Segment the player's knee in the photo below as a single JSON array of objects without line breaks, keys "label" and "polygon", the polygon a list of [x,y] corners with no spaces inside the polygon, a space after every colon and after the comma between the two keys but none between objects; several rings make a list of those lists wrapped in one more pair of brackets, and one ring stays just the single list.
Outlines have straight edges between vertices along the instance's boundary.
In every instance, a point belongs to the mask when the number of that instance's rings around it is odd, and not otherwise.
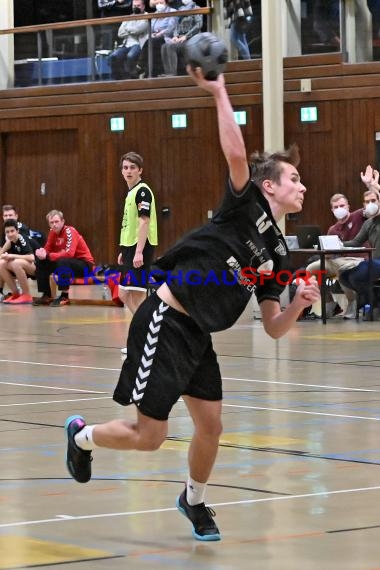
[{"label": "player's knee", "polygon": [[212,433],[213,436],[219,438],[221,435],[223,431],[223,427],[222,423],[220,419],[218,419],[218,420],[214,422],[213,428],[211,433]]},{"label": "player's knee", "polygon": [[139,449],[142,451],[155,451],[159,449],[165,440],[165,436],[159,436],[151,435],[153,436],[142,438],[140,441]]},{"label": "player's knee", "polygon": [[139,444],[139,449],[143,451],[153,451],[158,450],[166,439],[167,431],[166,422],[164,426],[160,427],[147,431],[141,433]]},{"label": "player's knee", "polygon": [[220,418],[209,418],[199,426],[196,428],[201,432],[201,436],[204,438],[215,439],[219,439],[220,435],[221,435],[223,430],[223,426]]}]

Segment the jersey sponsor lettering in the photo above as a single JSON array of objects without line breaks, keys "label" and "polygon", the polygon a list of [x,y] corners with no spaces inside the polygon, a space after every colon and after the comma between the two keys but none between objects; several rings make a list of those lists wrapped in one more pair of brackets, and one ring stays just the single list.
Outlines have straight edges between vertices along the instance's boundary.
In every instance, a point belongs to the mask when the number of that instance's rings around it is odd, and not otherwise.
[{"label": "jersey sponsor lettering", "polygon": [[226,260],[226,262],[230,269],[229,268],[230,273],[234,275],[235,280],[238,284],[246,289],[249,293],[253,293],[256,287],[256,280],[254,281],[247,279],[247,276],[245,272],[246,268],[243,269],[238,261],[232,256]]}]

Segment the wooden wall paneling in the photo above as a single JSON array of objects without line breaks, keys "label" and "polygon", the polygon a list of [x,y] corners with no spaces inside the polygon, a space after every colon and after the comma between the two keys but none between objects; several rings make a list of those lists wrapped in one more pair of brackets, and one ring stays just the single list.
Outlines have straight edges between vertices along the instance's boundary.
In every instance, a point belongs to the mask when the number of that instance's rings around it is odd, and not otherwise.
[{"label": "wooden wall paneling", "polygon": [[373,109],[373,100],[369,100],[365,101],[355,100],[352,107],[352,149],[351,153],[352,159],[346,166],[351,171],[352,185],[344,192],[349,199],[351,211],[362,207],[362,195],[366,188],[362,182],[360,176],[360,172],[365,170],[366,165],[372,162],[374,157],[375,143],[375,133],[370,143],[370,135],[371,131],[370,118],[371,113],[368,109]]},{"label": "wooden wall paneling", "polygon": [[102,160],[104,171],[104,176],[98,178],[102,179],[103,186],[100,190],[105,197],[105,208],[102,214],[102,224],[104,228],[104,232],[102,245],[100,253],[96,259],[97,263],[117,263],[118,247],[121,223],[121,211],[123,200],[123,196],[119,183],[116,183],[117,171],[120,172],[115,164],[118,158],[114,148],[114,142],[109,136],[106,140]]},{"label": "wooden wall paneling", "polygon": [[[209,141],[208,127],[210,120],[204,116],[210,113],[198,110],[186,111],[187,119],[187,127],[183,129],[173,129],[171,125],[171,112],[163,113],[164,123],[160,141],[161,155],[161,191],[158,195],[160,241],[159,252],[163,252],[187,232],[207,220],[207,209],[205,212],[205,204],[209,199],[210,188],[207,180],[208,174],[207,170],[212,163],[213,155],[209,148]],[[162,207],[169,208],[169,215],[161,215]]]},{"label": "wooden wall paneling", "polygon": [[[331,183],[331,170],[333,160],[329,150],[332,137],[332,111],[330,102],[324,102],[317,105],[318,109],[318,121],[314,123],[301,123],[300,118],[300,112],[301,104],[285,104],[285,136],[286,146],[295,142],[299,146],[301,158],[300,170],[301,178],[307,189],[306,197],[303,210],[299,215],[296,222],[286,224],[286,233],[294,233],[296,224],[319,224],[324,227],[326,222],[323,210],[324,197],[329,195],[329,187]],[[306,105],[313,105],[314,101],[308,101]]]},{"label": "wooden wall paneling", "polygon": [[[139,136],[137,122],[135,113],[119,113],[116,108],[113,114],[101,115],[102,127],[105,138],[105,151],[99,159],[103,174],[102,178],[103,182],[102,192],[105,197],[105,210],[101,214],[105,223],[107,233],[103,241],[102,253],[99,259],[101,262],[116,263],[118,254],[120,252],[119,243],[120,232],[127,186],[122,176],[119,164],[121,156],[130,151],[135,151],[143,155],[144,160],[143,179],[150,183],[148,177],[146,156],[138,141],[144,137]],[[125,120],[125,131],[110,131],[110,120],[111,116],[123,116]]]},{"label": "wooden wall paneling", "polygon": [[241,106],[234,106],[234,109],[239,110],[247,109],[247,124],[241,127],[246,146],[248,159],[251,153],[257,150],[263,150],[264,131],[263,128],[263,108],[261,104],[251,105]]},{"label": "wooden wall paneling", "polygon": [[16,118],[18,119],[9,118],[1,119],[0,122],[0,132],[19,132],[42,131],[66,129],[76,129],[78,124],[77,117],[73,116],[67,117],[60,115],[59,108],[57,108],[55,114],[51,117]]},{"label": "wooden wall paneling", "polygon": [[331,181],[333,188],[333,192],[340,192],[344,193],[349,186],[351,186],[351,178],[347,168],[346,160],[349,155],[347,154],[349,137],[352,126],[347,114],[347,101],[337,101],[332,104],[335,111],[334,132],[334,153],[336,168],[333,168]]},{"label": "wooden wall paneling", "polygon": [[378,98],[376,101],[376,111],[373,118],[374,119],[373,124],[375,125],[376,129],[374,130],[379,131],[380,131],[380,101]]},{"label": "wooden wall paneling", "polygon": [[[380,99],[372,99],[369,101],[363,100],[359,102],[359,110],[360,123],[359,121],[360,128],[364,133],[365,140],[364,147],[364,156],[361,156],[360,164],[364,167],[367,163],[374,165],[379,170],[380,164],[375,165],[376,149],[376,132],[380,131]],[[366,120],[368,127],[363,129],[363,120]]]},{"label": "wooden wall paneling", "polygon": [[[0,161],[0,194],[3,203],[13,188],[22,219],[32,224],[22,213],[43,221],[49,201],[34,198],[34,187],[43,175],[49,175],[57,189],[53,206],[63,208],[67,220],[77,226],[89,243],[98,262],[115,261],[126,188],[118,166],[120,155],[133,149],[145,156],[144,176],[156,195],[159,219],[160,253],[189,229],[207,220],[207,211],[216,209],[223,194],[227,169],[219,144],[214,103],[211,97],[197,88],[188,77],[135,81],[58,85],[0,91],[0,131],[3,157]],[[340,54],[285,58],[285,143],[299,142],[302,160],[300,168],[303,181],[309,189],[299,223],[319,223],[325,230],[333,221],[328,205],[330,195],[338,189],[347,194],[354,208],[360,206],[362,189],[359,172],[375,158],[375,132],[380,130],[380,93],[378,89],[379,64],[343,65]],[[263,147],[261,91],[261,61],[252,61],[229,63],[226,73],[227,87],[235,109],[247,109],[248,124],[242,127],[248,154]],[[317,104],[319,115],[317,123],[299,123],[299,108],[306,104]],[[188,113],[189,125],[186,130],[172,131],[169,114],[174,110]],[[126,130],[121,133],[110,133],[109,117],[122,114],[126,117]],[[300,93],[300,80],[304,77],[312,77],[312,93]],[[161,216],[161,207],[174,203],[177,209],[168,219]],[[27,143],[32,146],[34,157],[27,155]],[[71,152],[76,152],[76,161],[72,167]],[[55,163],[51,153],[59,154]]]},{"label": "wooden wall paneling", "polygon": [[[341,164],[345,166],[339,168],[340,173],[344,175],[340,177],[338,185],[340,192],[344,193],[353,188],[358,176],[358,172],[355,172],[357,162],[355,159],[354,146],[354,118],[355,112],[358,106],[356,101],[349,100],[345,102],[344,118],[345,116],[345,135],[344,144],[342,141],[342,154],[345,154],[344,160]],[[359,130],[359,133],[355,133],[357,139],[363,135]],[[347,164],[347,157],[351,157],[351,161]]]},{"label": "wooden wall paneling", "polygon": [[6,140],[7,134],[0,132],[0,204],[5,204],[4,198],[5,192],[6,170],[6,155],[5,151],[6,145]]},{"label": "wooden wall paneling", "polygon": [[[119,239],[121,223],[127,186],[121,174],[119,163],[121,156],[130,151],[135,151],[142,155],[144,160],[143,178],[153,190],[157,202],[159,225],[160,219],[161,187],[162,189],[161,175],[162,145],[160,144],[163,125],[163,113],[145,112],[138,112],[122,113],[116,108],[114,113],[105,115],[108,132],[107,137],[106,168],[105,173],[106,213],[108,232],[108,241],[107,245],[108,257],[107,261],[115,263],[119,249]],[[125,116],[126,127],[124,132],[110,132],[108,127],[110,116]]]},{"label": "wooden wall paneling", "polygon": [[308,191],[305,207],[302,218],[302,223],[320,225],[323,232],[325,232],[330,224],[330,211],[328,197],[334,192],[333,181],[331,174],[335,167],[334,158],[330,151],[331,133],[327,132],[312,133],[308,136],[310,159],[307,168],[307,174],[306,178]]},{"label": "wooden wall paneling", "polygon": [[104,257],[103,251],[107,238],[107,230],[104,213],[106,208],[105,173],[104,163],[105,145],[105,133],[103,117],[96,115],[84,115],[76,118],[78,134],[78,176],[75,184],[71,191],[72,201],[67,218],[78,230],[82,234],[89,246],[97,262]]},{"label": "wooden wall paneling", "polygon": [[165,201],[164,197],[166,181],[163,175],[169,167],[166,161],[167,147],[166,149],[167,115],[166,111],[135,112],[136,122],[136,133],[137,137],[135,150],[141,154],[144,158],[144,178],[151,188],[155,196],[156,207],[157,211],[158,233],[159,246],[158,251],[161,252],[163,243],[162,222],[161,209]]},{"label": "wooden wall paneling", "polygon": [[[219,206],[225,191],[228,168],[220,144],[217,123],[217,116],[215,106],[212,112],[206,109],[196,111],[199,123],[197,129],[202,136],[201,147],[201,160],[202,170],[200,174],[201,194],[199,198],[202,210],[202,216],[201,223],[206,223],[208,220],[208,211],[214,213]],[[247,115],[249,119],[249,107],[243,106],[248,111]],[[241,107],[233,105],[236,110]]]},{"label": "wooden wall paneling", "polygon": [[359,101],[359,123],[358,128],[363,135],[364,139],[363,144],[363,148],[359,147],[358,151],[361,151],[361,159],[360,164],[362,169],[368,164],[375,166],[379,170],[380,164],[375,165],[376,149],[376,132],[380,131],[380,99],[373,99],[369,100],[363,100]]},{"label": "wooden wall paneling", "polygon": [[330,54],[316,54],[297,56],[288,57],[284,58],[284,68],[302,67],[307,68],[320,65],[328,66],[336,64],[342,63],[342,53],[332,53]]},{"label": "wooden wall paneling", "polygon": [[[20,219],[32,227],[43,230],[47,229],[45,215],[51,209],[57,209],[68,212],[72,203],[71,192],[76,183],[78,170],[78,139],[76,130],[45,131],[29,131],[8,133],[5,146],[6,162],[5,187],[3,194],[3,201],[15,205],[20,214]],[[45,183],[45,195],[41,195],[41,186]]]}]

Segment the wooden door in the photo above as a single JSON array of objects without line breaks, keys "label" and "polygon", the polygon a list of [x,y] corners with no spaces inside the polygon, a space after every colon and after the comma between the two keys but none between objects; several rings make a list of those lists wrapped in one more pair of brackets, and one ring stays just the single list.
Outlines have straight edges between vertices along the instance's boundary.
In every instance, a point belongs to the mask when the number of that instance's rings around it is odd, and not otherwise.
[{"label": "wooden door", "polygon": [[4,137],[4,183],[2,197],[2,204],[13,204],[19,213],[19,219],[32,228],[46,231],[47,225],[45,217],[47,212],[52,209],[62,210],[66,220],[70,225],[76,226],[83,216],[80,196],[81,192],[80,183],[78,179],[78,143],[76,130],[17,132],[7,133]]}]

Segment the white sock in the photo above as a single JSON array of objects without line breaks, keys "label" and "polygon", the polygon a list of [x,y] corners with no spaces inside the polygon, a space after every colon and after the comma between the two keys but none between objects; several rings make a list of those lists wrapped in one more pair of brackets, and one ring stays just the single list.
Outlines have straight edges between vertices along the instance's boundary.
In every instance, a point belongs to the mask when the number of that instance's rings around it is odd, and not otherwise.
[{"label": "white sock", "polygon": [[97,447],[93,440],[93,430],[95,426],[87,425],[82,429],[74,436],[74,440],[77,445],[80,449],[87,450],[91,450]]},{"label": "white sock", "polygon": [[204,501],[207,483],[200,483],[194,480],[189,476],[188,478],[186,490],[186,499],[188,504],[192,506],[205,502]]}]

